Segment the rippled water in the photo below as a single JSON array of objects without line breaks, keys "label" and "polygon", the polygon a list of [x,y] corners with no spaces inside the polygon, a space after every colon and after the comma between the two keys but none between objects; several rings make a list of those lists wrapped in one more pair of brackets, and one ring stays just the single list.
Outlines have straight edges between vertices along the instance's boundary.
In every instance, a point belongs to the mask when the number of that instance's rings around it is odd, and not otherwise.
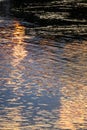
[{"label": "rippled water", "polygon": [[67,129],[74,130],[83,130],[87,128],[87,41],[80,41],[76,40],[70,43],[65,41],[66,40],[61,40],[57,42],[49,38],[44,38],[37,36],[35,31],[25,27],[21,25],[19,21],[1,18],[0,19],[0,130],[45,130],[43,129],[50,130],[69,130]]}]

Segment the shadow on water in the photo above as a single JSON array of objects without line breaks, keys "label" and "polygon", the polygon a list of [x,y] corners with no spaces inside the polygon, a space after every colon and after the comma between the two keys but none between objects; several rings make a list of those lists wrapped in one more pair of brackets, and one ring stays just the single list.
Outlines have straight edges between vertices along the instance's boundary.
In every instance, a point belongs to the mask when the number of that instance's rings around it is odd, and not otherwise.
[{"label": "shadow on water", "polygon": [[28,129],[35,130],[63,130],[67,129],[74,130],[80,129],[85,130],[87,127],[87,118],[86,120],[87,114],[87,74],[87,41],[81,38],[75,39],[69,34],[64,37],[61,33],[61,30],[64,32],[63,28],[58,28],[58,34],[61,34],[61,35],[61,39],[57,34],[57,40],[55,40],[55,36],[52,29],[52,35],[49,35],[48,27],[38,27],[30,23],[23,21],[19,21],[15,19],[0,17],[0,129],[7,130],[30,130]]}]

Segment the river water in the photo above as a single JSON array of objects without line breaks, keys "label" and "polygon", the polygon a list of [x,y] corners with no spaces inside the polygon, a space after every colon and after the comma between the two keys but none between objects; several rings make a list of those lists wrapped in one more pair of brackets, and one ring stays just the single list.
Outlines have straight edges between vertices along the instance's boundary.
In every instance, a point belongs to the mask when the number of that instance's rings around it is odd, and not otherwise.
[{"label": "river water", "polygon": [[43,129],[50,130],[87,130],[87,40],[76,40],[68,37],[64,38],[60,38],[56,40],[52,37],[38,35],[38,31],[31,27],[25,27],[23,21],[19,21],[15,19],[0,17],[0,130],[45,130]]}]

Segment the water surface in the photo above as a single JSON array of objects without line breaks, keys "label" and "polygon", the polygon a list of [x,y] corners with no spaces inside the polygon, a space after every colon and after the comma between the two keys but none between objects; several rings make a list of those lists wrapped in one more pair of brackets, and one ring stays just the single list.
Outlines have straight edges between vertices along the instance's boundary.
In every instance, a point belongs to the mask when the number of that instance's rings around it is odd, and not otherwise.
[{"label": "water surface", "polygon": [[45,130],[43,129],[50,130],[64,130],[68,129],[73,130],[83,130],[87,128],[87,41],[83,41],[75,40],[73,42],[67,41],[63,39],[56,41],[51,38],[43,37],[39,36],[35,30],[28,27],[28,28],[24,27],[20,22],[16,20],[6,19],[1,17],[0,20],[0,129],[3,130]]}]

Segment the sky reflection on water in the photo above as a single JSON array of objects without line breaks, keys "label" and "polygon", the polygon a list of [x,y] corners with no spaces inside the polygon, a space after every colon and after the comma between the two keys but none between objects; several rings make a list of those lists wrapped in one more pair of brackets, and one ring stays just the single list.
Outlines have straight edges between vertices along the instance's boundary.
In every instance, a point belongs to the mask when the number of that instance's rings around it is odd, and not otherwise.
[{"label": "sky reflection on water", "polygon": [[63,53],[64,59],[65,57],[67,61],[65,70],[64,74],[62,78],[64,85],[60,90],[63,95],[60,100],[61,104],[60,111],[60,117],[57,123],[58,123],[59,128],[64,129],[78,130],[82,129],[83,130],[87,128],[87,95],[86,97],[87,93],[87,70],[87,42],[80,43],[74,42],[76,43],[68,44],[64,47],[64,55]]},{"label": "sky reflection on water", "polygon": [[0,40],[0,123],[0,130],[27,130],[31,129],[34,130],[44,130],[42,129],[51,130],[56,130],[70,129],[72,130],[83,129],[83,130],[87,128],[87,97],[86,99],[87,91],[87,78],[86,80],[87,74],[87,42],[83,41],[82,43],[78,43],[78,41],[71,43],[62,42],[58,43],[52,40],[44,38],[37,37],[34,35],[26,35],[26,28],[20,25],[18,21],[4,21],[0,23],[0,31],[1,29],[0,35],[1,39]]}]

